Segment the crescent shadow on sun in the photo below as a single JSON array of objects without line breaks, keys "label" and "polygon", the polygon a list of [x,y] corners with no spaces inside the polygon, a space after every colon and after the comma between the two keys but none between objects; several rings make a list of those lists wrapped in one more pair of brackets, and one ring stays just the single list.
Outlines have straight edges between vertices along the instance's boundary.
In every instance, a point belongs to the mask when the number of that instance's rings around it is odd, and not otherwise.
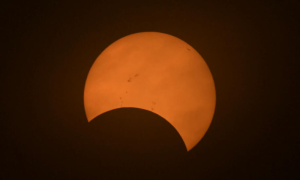
[{"label": "crescent shadow on sun", "polygon": [[92,119],[89,123],[90,131],[94,133],[93,136],[98,138],[98,142],[104,146],[108,146],[111,150],[115,149],[127,151],[135,151],[138,153],[148,153],[160,151],[165,152],[175,151],[183,153],[187,151],[184,141],[178,132],[173,126],[173,125],[161,116],[151,111],[144,109],[132,107],[122,107],[107,111],[103,113]]}]

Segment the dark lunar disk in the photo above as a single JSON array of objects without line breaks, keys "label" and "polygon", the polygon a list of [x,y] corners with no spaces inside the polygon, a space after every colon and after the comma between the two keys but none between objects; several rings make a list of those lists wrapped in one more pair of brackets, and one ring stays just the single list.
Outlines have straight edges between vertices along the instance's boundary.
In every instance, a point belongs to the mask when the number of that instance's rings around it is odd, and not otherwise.
[{"label": "dark lunar disk", "polygon": [[95,166],[105,168],[114,168],[126,170],[134,170],[169,169],[179,168],[182,164],[187,153],[185,145],[179,134],[173,126],[160,116],[150,111],[136,108],[120,108],[109,111],[98,116],[89,123],[88,131],[87,144],[90,151],[88,156]]}]

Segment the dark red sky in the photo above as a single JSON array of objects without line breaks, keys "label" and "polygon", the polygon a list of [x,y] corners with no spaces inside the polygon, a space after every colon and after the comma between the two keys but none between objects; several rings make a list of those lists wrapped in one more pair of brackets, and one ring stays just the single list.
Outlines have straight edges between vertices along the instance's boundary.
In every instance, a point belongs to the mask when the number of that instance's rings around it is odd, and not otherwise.
[{"label": "dark red sky", "polygon": [[[83,2],[55,3],[51,1],[30,2],[9,2],[2,4],[1,17],[2,42],[1,71],[1,135],[3,155],[1,175],[8,179],[18,176],[23,177],[59,177],[65,178],[76,176],[77,169],[67,168],[69,160],[81,154],[69,155],[68,150],[76,152],[76,147],[82,146],[81,138],[86,126],[86,120],[83,105],[83,87],[90,67],[99,54],[110,44],[120,38],[133,33],[145,31],[157,31],[173,35],[187,42],[199,52],[209,66],[215,80],[217,96],[216,112],[210,128],[205,136],[196,147],[189,152],[182,174],[187,179],[294,179],[298,175],[296,167],[299,160],[299,135],[296,90],[299,79],[297,80],[299,52],[299,20],[297,16],[300,5],[299,1],[250,1],[222,2],[216,1],[180,2],[175,0],[167,2],[133,2],[125,1],[119,2],[101,1],[94,3]],[[99,173],[105,173],[104,169],[99,169]]]}]

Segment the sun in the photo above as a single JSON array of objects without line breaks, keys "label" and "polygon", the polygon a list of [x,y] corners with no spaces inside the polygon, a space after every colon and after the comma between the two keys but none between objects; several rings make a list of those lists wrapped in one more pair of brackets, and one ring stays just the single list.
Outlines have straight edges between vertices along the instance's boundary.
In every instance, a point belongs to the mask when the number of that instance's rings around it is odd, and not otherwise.
[{"label": "sun", "polygon": [[201,139],[207,131],[212,120],[215,108],[216,96],[214,81],[211,73],[206,63],[199,53],[191,46],[179,38],[167,34],[156,32],[142,32],[126,36],[116,41],[106,48],[98,57],[95,61],[90,70],[86,82],[84,92],[84,103],[87,119],[90,121],[97,116],[110,110],[125,107],[135,107],[151,111],[161,116],[169,122],[177,130],[184,141],[188,150],[192,149]]}]

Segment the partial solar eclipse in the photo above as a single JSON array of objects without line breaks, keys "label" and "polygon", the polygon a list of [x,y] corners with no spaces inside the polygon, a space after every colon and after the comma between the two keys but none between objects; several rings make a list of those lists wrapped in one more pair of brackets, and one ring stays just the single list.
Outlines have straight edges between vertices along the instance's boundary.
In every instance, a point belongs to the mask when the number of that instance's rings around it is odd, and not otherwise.
[{"label": "partial solar eclipse", "polygon": [[95,61],[90,70],[87,77],[84,92],[84,103],[86,115],[89,122],[99,115],[111,110],[124,107],[132,107],[144,109],[150,111],[159,115],[168,121],[178,132],[182,138],[188,151],[192,149],[202,138],[210,126],[214,113],[216,101],[216,95],[214,81],[211,73],[205,61],[195,49],[181,39],[167,34],[156,32],[142,32],[126,36],[116,41],[107,47],[98,57]]}]

